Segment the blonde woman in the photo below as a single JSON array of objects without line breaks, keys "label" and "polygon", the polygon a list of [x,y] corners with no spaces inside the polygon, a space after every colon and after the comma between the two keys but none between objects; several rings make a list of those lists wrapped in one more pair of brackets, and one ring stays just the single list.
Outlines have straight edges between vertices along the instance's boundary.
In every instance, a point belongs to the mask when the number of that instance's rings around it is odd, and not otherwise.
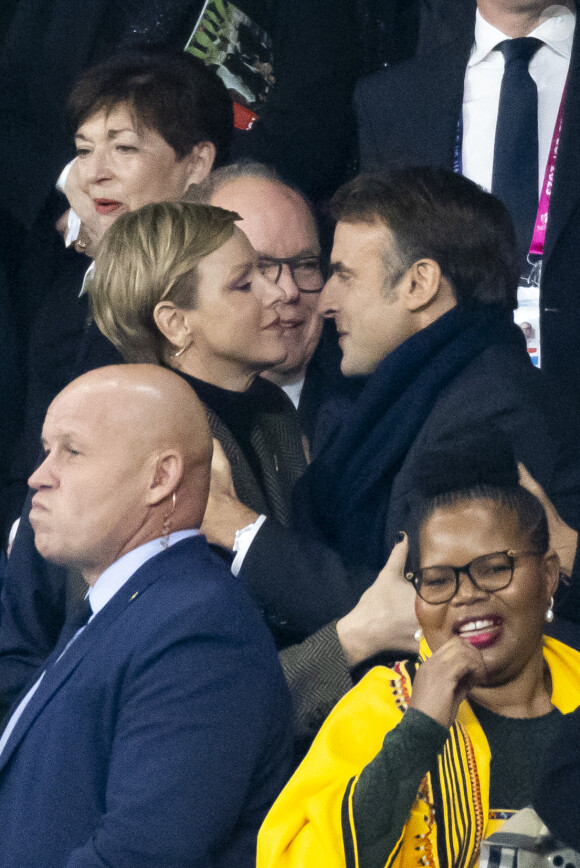
[{"label": "blonde woman", "polygon": [[256,254],[243,232],[235,224],[237,214],[202,204],[166,202],[151,204],[119,217],[105,235],[95,260],[95,271],[89,286],[91,308],[97,325],[127,361],[160,364],[176,369],[190,384],[205,405],[214,438],[219,441],[230,464],[236,495],[248,509],[248,523],[262,513],[286,524],[288,520],[290,491],[306,465],[293,405],[277,387],[257,376],[260,372],[284,360],[286,352],[277,306],[285,296],[282,289],[259,273]]}]

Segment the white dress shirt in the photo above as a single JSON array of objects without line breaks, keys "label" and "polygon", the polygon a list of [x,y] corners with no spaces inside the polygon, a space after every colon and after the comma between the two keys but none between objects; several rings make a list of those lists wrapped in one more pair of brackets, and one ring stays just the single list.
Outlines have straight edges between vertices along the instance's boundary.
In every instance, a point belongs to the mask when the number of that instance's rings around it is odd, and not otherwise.
[{"label": "white dress shirt", "polygon": [[[123,586],[130,579],[134,573],[150,559],[165,549],[161,538],[157,538],[142,545],[124,555],[104,571],[93,586],[89,589],[88,596],[92,614],[87,623],[91,622],[99,612]],[[45,674],[44,670],[14,711],[0,739],[0,755],[19,719],[40,685]],[[167,539],[167,545],[172,545],[184,539],[198,534],[199,530],[189,529],[171,533]],[[67,645],[56,662],[61,658],[87,625],[79,629]]]},{"label": "white dress shirt", "polygon": [[301,393],[305,382],[305,378],[303,378],[298,381],[294,383],[289,384],[282,387],[283,390],[290,399],[294,405],[295,409],[298,409]]},{"label": "white dress shirt", "polygon": [[[476,16],[475,39],[465,76],[463,106],[462,173],[486,189],[491,190],[493,166],[493,153],[501,84],[505,62],[502,52],[493,50],[498,43],[509,38],[494,26],[487,22],[477,9]],[[575,13],[558,4],[546,9],[547,18],[528,35],[544,42],[530,62],[529,71],[538,88],[538,119],[539,167],[538,190],[541,190],[558,112],[570,62],[576,17]]]},{"label": "white dress shirt", "polygon": [[[146,561],[163,551],[165,547],[162,543],[162,538],[158,538],[142,545],[125,554],[104,571],[95,583],[89,590],[88,596],[93,614],[89,620],[89,624],[96,615]],[[166,542],[170,546],[186,538],[200,534],[197,529],[189,529],[175,532],[170,534]]]},{"label": "white dress shirt", "polygon": [[259,530],[266,520],[266,516],[262,514],[252,523],[236,531],[233,550],[236,554],[231,566],[231,572],[237,577],[241,569],[243,562],[252,543]]}]

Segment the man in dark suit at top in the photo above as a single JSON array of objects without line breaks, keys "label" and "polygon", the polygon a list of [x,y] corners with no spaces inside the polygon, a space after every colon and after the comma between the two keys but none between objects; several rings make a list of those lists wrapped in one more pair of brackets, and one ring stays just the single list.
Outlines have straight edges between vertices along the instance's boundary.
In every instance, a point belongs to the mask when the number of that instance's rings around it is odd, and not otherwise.
[{"label": "man in dark suit at top", "polygon": [[0,739],[0,867],[5,868],[96,866],[254,866],[256,830],[286,777],[289,742],[289,704],[285,686],[267,630],[243,590],[198,534],[208,494],[211,442],[205,414],[193,391],[181,378],[157,366],[106,367],[81,377],[59,394],[49,409],[42,432],[46,458],[29,481],[35,492],[30,516],[38,551],[53,562],[78,570],[89,587],[83,619],[64,631],[57,647],[11,715]]},{"label": "man in dark suit at top", "polygon": [[[580,168],[577,145],[580,122],[580,49],[574,0],[554,4],[549,0],[435,0],[424,4],[423,30],[417,57],[360,80],[355,94],[361,168],[365,170],[423,164],[441,166],[461,172],[505,200],[518,229],[523,287],[538,282],[525,258],[531,249],[533,265],[541,261],[540,296],[531,302],[535,327],[540,326],[542,369],[565,391],[567,400],[578,399],[580,376],[580,307],[577,289],[580,278],[580,256],[577,241],[580,224]],[[530,322],[530,315],[521,308],[519,319]]]}]

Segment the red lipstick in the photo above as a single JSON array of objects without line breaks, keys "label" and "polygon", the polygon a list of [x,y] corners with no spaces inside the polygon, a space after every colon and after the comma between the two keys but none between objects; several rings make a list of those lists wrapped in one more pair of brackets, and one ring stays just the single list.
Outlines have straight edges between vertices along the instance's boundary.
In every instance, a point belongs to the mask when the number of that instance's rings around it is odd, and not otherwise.
[{"label": "red lipstick", "polygon": [[122,203],[118,201],[114,200],[106,199],[94,199],[95,210],[100,214],[105,215],[113,213],[122,207]]}]

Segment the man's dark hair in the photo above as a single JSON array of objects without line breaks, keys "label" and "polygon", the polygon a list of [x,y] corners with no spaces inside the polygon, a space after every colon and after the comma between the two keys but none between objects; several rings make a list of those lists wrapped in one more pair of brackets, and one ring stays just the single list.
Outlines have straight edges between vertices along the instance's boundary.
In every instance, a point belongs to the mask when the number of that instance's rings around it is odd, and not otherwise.
[{"label": "man's dark hair", "polygon": [[520,484],[517,464],[507,435],[499,429],[492,428],[483,432],[471,430],[456,434],[452,440],[438,444],[424,452],[417,466],[412,491],[409,496],[409,512],[406,527],[409,538],[408,566],[413,570],[418,568],[420,560],[419,541],[421,529],[436,509],[450,507],[470,501],[487,500],[511,512],[516,516],[520,531],[528,537],[531,548],[543,554],[549,549],[549,531],[545,511],[538,499]]},{"label": "man's dark hair", "polygon": [[400,261],[394,264],[398,280],[414,262],[422,258],[432,259],[438,263],[443,275],[451,282],[459,307],[470,308],[479,305],[493,305],[506,311],[517,308],[517,289],[520,271],[516,239],[511,219],[503,203],[466,178],[443,169],[424,167],[395,169],[387,174],[362,174],[338,190],[331,203],[334,219],[348,223],[384,223],[394,235]]},{"label": "man's dark hair", "polygon": [[212,142],[216,148],[215,167],[222,165],[227,161],[233,134],[233,105],[225,85],[202,61],[188,53],[174,53],[150,50],[118,54],[85,71],[72,90],[67,107],[67,119],[70,130],[74,133],[83,122],[100,110],[110,111],[121,103],[127,103],[135,115],[137,122],[158,132],[173,149],[179,159],[185,157],[197,143],[204,141]]}]

